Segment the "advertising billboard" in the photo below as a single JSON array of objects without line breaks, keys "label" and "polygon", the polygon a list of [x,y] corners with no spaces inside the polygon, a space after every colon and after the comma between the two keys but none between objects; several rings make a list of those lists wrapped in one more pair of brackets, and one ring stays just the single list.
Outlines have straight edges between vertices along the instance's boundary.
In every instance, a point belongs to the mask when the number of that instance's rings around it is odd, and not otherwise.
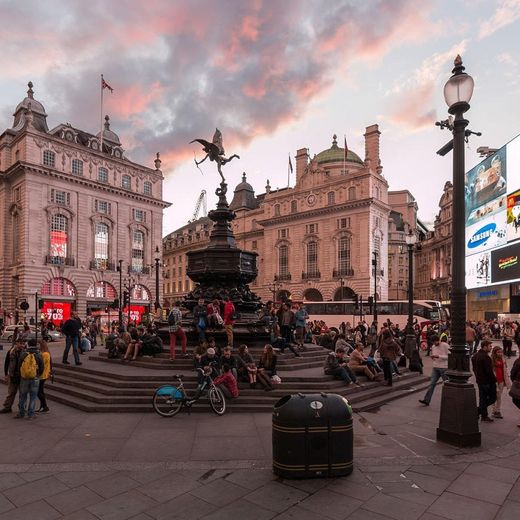
[{"label": "advertising billboard", "polygon": [[467,172],[465,176],[465,207],[466,229],[465,245],[466,255],[466,285],[469,289],[520,280],[520,138],[517,137]]}]

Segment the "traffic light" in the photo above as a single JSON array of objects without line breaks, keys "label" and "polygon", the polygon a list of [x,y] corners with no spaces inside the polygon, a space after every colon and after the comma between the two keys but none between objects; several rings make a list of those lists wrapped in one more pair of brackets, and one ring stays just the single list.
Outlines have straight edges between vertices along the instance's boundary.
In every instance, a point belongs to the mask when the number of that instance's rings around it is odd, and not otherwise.
[{"label": "traffic light", "polygon": [[129,305],[129,293],[126,291],[124,291],[123,294],[123,307],[128,307]]},{"label": "traffic light", "polygon": [[369,296],[368,299],[369,310],[369,314],[372,314],[373,312],[373,306],[374,300],[373,296]]},{"label": "traffic light", "polygon": [[116,298],[113,303],[112,306],[112,308],[117,309],[119,308],[119,300],[120,299]]},{"label": "traffic light", "polygon": [[356,310],[360,309],[359,308],[359,296],[358,294],[354,294],[354,305]]}]

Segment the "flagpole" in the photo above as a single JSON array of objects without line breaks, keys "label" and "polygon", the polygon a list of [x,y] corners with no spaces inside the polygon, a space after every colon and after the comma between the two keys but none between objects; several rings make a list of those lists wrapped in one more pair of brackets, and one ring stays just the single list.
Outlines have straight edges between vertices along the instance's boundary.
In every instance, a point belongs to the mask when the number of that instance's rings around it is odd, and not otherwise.
[{"label": "flagpole", "polygon": [[346,144],[346,134],[344,134],[344,147],[345,145],[344,154],[344,160],[343,175],[347,174],[346,173],[346,157],[347,153]]},{"label": "flagpole", "polygon": [[103,74],[101,74],[101,80],[100,84],[101,88],[101,96],[100,117],[100,150],[102,154],[103,152],[103,90],[104,92],[103,83]]},{"label": "flagpole", "polygon": [[291,165],[290,160],[290,155],[289,153],[288,169],[288,181],[287,185],[288,189],[290,185],[290,163]]}]

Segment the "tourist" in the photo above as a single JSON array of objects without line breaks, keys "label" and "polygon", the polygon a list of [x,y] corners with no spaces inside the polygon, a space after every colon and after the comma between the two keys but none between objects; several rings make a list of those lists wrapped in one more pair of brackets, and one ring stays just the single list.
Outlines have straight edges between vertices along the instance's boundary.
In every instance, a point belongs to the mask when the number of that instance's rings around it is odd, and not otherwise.
[{"label": "tourist", "polygon": [[504,356],[504,350],[499,346],[494,346],[491,353],[491,358],[496,381],[496,399],[492,409],[493,410],[492,414],[494,418],[502,419],[503,417],[501,413],[501,399],[504,386],[509,389],[511,386],[511,382],[508,370],[507,362]]},{"label": "tourist", "polygon": [[220,304],[219,300],[216,299],[207,305],[207,324],[209,328],[220,328],[224,325],[224,321],[221,315]]},{"label": "tourist", "polygon": [[198,303],[193,310],[193,319],[194,325],[198,333],[200,343],[206,340],[205,332],[208,323],[207,320],[207,308],[204,302],[204,298],[199,298]]},{"label": "tourist", "polygon": [[345,334],[341,333],[335,336],[334,349],[336,350],[339,348],[343,348],[348,356],[350,353],[354,350],[354,346],[346,340]]},{"label": "tourist", "polygon": [[271,343],[273,347],[277,349],[283,354],[287,347],[296,357],[300,357],[300,355],[296,349],[295,349],[291,343],[287,343],[285,339],[281,336],[280,329],[276,323],[273,327],[273,332],[271,335]]},{"label": "tourist", "polygon": [[476,337],[477,334],[474,328],[472,327],[470,322],[466,322],[466,330],[465,334],[466,338],[466,342],[469,348],[469,353],[470,357],[475,351],[475,347]]},{"label": "tourist", "polygon": [[227,337],[227,344],[233,348],[234,338],[233,329],[235,317],[235,307],[232,301],[226,296],[224,307],[224,318],[223,322]]},{"label": "tourist", "polygon": [[133,327],[129,328],[130,332],[131,340],[127,347],[123,360],[128,360],[129,356],[132,356],[131,360],[134,361],[136,360],[139,354],[143,344],[142,340],[144,335],[144,327],[141,326],[137,327]]},{"label": "tourist", "polygon": [[497,395],[496,377],[493,371],[493,365],[489,354],[492,348],[492,344],[490,340],[482,340],[480,349],[471,359],[475,376],[479,391],[479,413],[482,422],[493,422],[493,419],[488,416],[488,406],[495,403]]},{"label": "tourist", "polygon": [[400,347],[397,342],[393,337],[391,331],[386,327],[381,334],[381,343],[379,350],[383,363],[383,368],[385,383],[386,386],[392,386],[392,362],[395,363],[400,351]]},{"label": "tourist", "polygon": [[203,355],[205,355],[208,347],[207,341],[203,341],[196,345],[194,349],[194,356],[193,360],[194,364],[194,369],[195,369],[200,365],[200,361]]},{"label": "tourist", "polygon": [[61,331],[66,337],[66,343],[62,358],[62,364],[69,364],[68,360],[68,356],[71,346],[72,346],[75,363],[77,365],[81,365],[79,354],[79,343],[81,327],[81,322],[75,312],[72,312],[70,318],[66,320],[62,326]]},{"label": "tourist", "polygon": [[[220,363],[219,359],[216,355],[215,349],[211,347],[207,349],[205,354],[201,357],[197,368],[202,368],[205,374],[211,374],[211,378],[216,378],[220,372]],[[201,383],[204,376],[199,373],[199,383]]]},{"label": "tourist", "polygon": [[40,340],[40,352],[43,362],[43,369],[40,375],[39,382],[38,394],[38,398],[40,402],[40,408],[36,411],[43,413],[49,412],[45,395],[44,388],[46,382],[52,373],[52,361],[46,340]]},{"label": "tourist", "polygon": [[4,364],[5,381],[7,385],[7,395],[5,399],[0,413],[11,413],[13,404],[20,385],[20,357],[26,346],[26,342],[22,338],[18,338],[15,343],[7,353]]},{"label": "tourist", "polygon": [[[512,382],[511,390],[509,394],[512,398],[513,403],[516,407],[520,409],[520,357],[514,363],[510,373],[510,378]],[[520,423],[516,426],[520,428]]]},{"label": "tourist", "polygon": [[512,345],[515,332],[511,322],[510,321],[506,321],[502,330],[502,334],[503,352],[506,357],[509,358],[512,356]]},{"label": "tourist", "polygon": [[296,312],[294,313],[295,317],[295,324],[296,330],[295,335],[297,344],[300,349],[303,349],[304,339],[305,334],[306,322],[309,318],[309,316],[303,304],[297,304],[296,308],[297,308]]},{"label": "tourist", "polygon": [[238,379],[237,362],[236,358],[232,354],[232,349],[230,346],[226,346],[223,351],[221,359],[221,364],[223,368],[226,364],[228,366],[233,376],[234,376],[237,381]]},{"label": "tourist", "polygon": [[371,357],[373,357],[377,348],[378,325],[377,321],[373,321],[368,330],[367,339],[367,343],[370,348],[369,355]]},{"label": "tourist", "polygon": [[237,365],[238,373],[240,380],[245,382],[249,382],[251,388],[255,388],[257,380],[257,374],[258,370],[253,358],[249,352],[247,345],[241,344],[239,348],[237,359]]},{"label": "tourist", "polygon": [[232,374],[230,366],[227,364],[223,364],[223,373],[214,379],[214,384],[221,390],[225,397],[229,399],[238,397],[239,393],[237,381],[234,375]]},{"label": "tourist", "polygon": [[[39,377],[43,372],[44,366],[42,357],[38,349],[36,339],[31,339],[28,343],[27,349],[20,354],[19,372],[20,374],[19,399],[19,412],[14,418],[22,418],[26,416],[30,419],[35,418],[35,408],[39,387]],[[27,398],[29,398],[28,406],[26,407]]]},{"label": "tourist", "polygon": [[432,347],[430,356],[433,362],[433,365],[431,375],[430,384],[423,399],[418,401],[427,407],[429,405],[438,380],[442,378],[443,382],[447,380],[446,371],[448,368],[449,345],[444,342],[440,342],[439,335],[432,336]]},{"label": "tourist", "polygon": [[176,301],[168,316],[169,336],[169,342],[170,360],[174,361],[176,356],[175,351],[177,338],[179,338],[181,343],[181,350],[182,352],[181,357],[185,358],[187,355],[186,351],[187,349],[187,338],[182,326],[182,313],[180,307],[180,302]]},{"label": "tourist", "polygon": [[333,376],[336,379],[344,381],[347,385],[355,384],[358,386],[362,386],[357,383],[357,379],[354,373],[350,369],[348,365],[348,361],[345,357],[345,353],[344,349],[340,348],[335,352],[330,352],[327,356],[324,368],[324,374]]},{"label": "tourist", "polygon": [[374,380],[376,376],[376,370],[368,364],[368,357],[363,354],[364,346],[362,342],[358,342],[355,348],[350,355],[349,366],[352,371],[356,374],[363,374],[370,380]]},{"label": "tourist", "polygon": [[276,371],[277,357],[273,350],[273,346],[267,343],[264,347],[258,366],[258,379],[264,384],[266,392],[273,389],[271,380],[274,375],[276,375]]},{"label": "tourist", "polygon": [[286,343],[292,343],[292,330],[294,326],[295,322],[295,316],[289,305],[284,303],[281,308],[282,309],[278,316],[279,320],[280,329],[282,337],[285,339]]}]

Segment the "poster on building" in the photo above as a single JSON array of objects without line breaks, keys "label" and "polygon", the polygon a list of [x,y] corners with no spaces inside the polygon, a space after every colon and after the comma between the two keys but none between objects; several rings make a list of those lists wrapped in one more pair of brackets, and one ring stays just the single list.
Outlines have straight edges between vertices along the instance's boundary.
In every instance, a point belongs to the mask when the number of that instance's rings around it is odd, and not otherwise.
[{"label": "poster on building", "polygon": [[508,193],[512,193],[513,191],[520,190],[520,138],[517,137],[511,141],[506,145],[507,157],[507,162],[508,176],[507,181],[508,189]]},{"label": "poster on building", "polygon": [[468,217],[466,225],[468,226],[479,222],[493,215],[504,211],[506,207],[507,203],[507,199],[505,195],[503,195],[484,204],[473,210]]},{"label": "poster on building", "polygon": [[502,211],[470,226],[466,227],[466,256],[472,255],[478,253],[506,244],[506,211],[504,207]]},{"label": "poster on building", "polygon": [[506,220],[507,224],[506,228],[507,234],[507,242],[511,242],[520,239],[520,190],[515,192],[508,195],[507,200],[507,215]]},{"label": "poster on building", "polygon": [[507,187],[506,158],[506,149],[503,147],[490,157],[485,159],[472,169],[467,172],[465,181],[466,221],[468,221],[469,216],[478,208],[497,198],[502,197],[506,194]]},{"label": "poster on building", "polygon": [[468,289],[486,286],[491,283],[491,277],[490,252],[487,251],[482,253],[477,254],[466,257],[466,285]]},{"label": "poster on building", "polygon": [[41,317],[49,321],[52,321],[55,326],[59,326],[65,321],[70,318],[71,312],[71,303],[67,302],[44,301],[41,311]]},{"label": "poster on building", "polygon": [[520,242],[516,242],[516,243],[491,251],[491,279],[492,283],[496,283],[520,280]]}]

